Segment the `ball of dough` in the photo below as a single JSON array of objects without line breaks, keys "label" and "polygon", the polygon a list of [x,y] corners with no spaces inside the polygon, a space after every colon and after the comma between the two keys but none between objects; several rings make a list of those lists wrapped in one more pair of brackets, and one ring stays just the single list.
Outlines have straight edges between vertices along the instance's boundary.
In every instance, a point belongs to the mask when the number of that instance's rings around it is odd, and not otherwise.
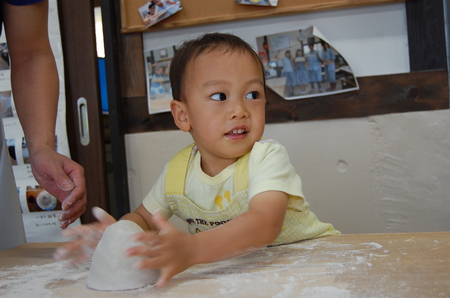
[{"label": "ball of dough", "polygon": [[91,289],[105,291],[110,291],[131,290],[154,284],[158,278],[159,274],[159,269],[152,269],[140,270],[135,268],[134,264],[143,257],[129,257],[125,256],[125,250],[139,244],[130,239],[130,236],[138,232],[143,232],[142,228],[132,221],[126,220],[121,220],[106,229],[93,255],[91,266],[87,279],[87,287]]}]

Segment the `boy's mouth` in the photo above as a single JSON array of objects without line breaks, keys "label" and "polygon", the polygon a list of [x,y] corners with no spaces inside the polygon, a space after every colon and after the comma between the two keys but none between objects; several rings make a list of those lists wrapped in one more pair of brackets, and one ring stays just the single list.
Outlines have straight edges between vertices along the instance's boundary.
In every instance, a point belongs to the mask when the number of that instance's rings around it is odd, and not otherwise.
[{"label": "boy's mouth", "polygon": [[238,129],[234,129],[226,134],[227,136],[240,135],[246,134],[249,132],[245,129],[242,128]]}]

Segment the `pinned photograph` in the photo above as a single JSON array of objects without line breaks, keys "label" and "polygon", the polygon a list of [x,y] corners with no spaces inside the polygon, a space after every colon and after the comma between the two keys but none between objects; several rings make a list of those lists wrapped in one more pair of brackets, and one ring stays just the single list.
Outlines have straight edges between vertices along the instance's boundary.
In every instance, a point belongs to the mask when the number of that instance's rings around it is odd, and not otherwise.
[{"label": "pinned photograph", "polygon": [[165,112],[170,111],[170,103],[173,99],[171,86],[169,76],[170,64],[176,50],[174,45],[173,46],[146,51],[144,51],[144,55],[146,63],[146,69],[148,100],[148,106],[150,114]]},{"label": "pinned photograph", "polygon": [[55,197],[51,195],[44,189],[41,186],[38,185],[34,186],[27,186],[26,193],[27,200],[27,204],[29,212],[39,212],[43,211],[62,210],[61,204]]},{"label": "pinned photograph", "polygon": [[278,0],[235,0],[235,3],[242,4],[250,5],[269,6],[277,6],[278,4]]},{"label": "pinned photograph", "polygon": [[1,92],[0,93],[0,114],[2,119],[12,117],[14,116],[13,113],[11,95],[11,91],[3,91]]},{"label": "pinned photograph", "polygon": [[152,0],[138,9],[146,28],[149,27],[170,16],[182,9],[181,4],[179,0]]},{"label": "pinned photograph", "polygon": [[9,52],[7,43],[0,43],[0,70],[6,70],[10,69]]},{"label": "pinned photograph", "polygon": [[258,53],[265,68],[266,85],[286,100],[290,100],[318,96],[328,95],[358,90],[359,86],[351,68],[344,57],[339,53],[315,27],[296,30],[263,36],[257,38],[257,47]]}]

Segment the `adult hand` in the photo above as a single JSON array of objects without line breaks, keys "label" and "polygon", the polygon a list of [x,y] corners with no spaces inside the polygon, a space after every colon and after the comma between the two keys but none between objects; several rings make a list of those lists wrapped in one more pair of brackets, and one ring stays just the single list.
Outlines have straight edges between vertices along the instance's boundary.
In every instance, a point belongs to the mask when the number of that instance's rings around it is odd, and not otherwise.
[{"label": "adult hand", "polygon": [[76,266],[87,260],[91,259],[98,244],[101,239],[106,228],[117,221],[104,210],[98,207],[93,207],[92,212],[94,216],[98,221],[94,223],[71,228],[63,232],[63,236],[69,238],[74,238],[74,240],[56,249],[56,250],[53,256],[56,260],[71,260],[71,265]]},{"label": "adult hand", "polygon": [[51,195],[55,196],[62,204],[63,213],[59,217],[61,229],[65,229],[85,212],[87,204],[84,171],[83,167],[64,155],[57,153],[52,148],[44,148],[30,152],[30,162],[34,177],[41,187],[48,191]]}]

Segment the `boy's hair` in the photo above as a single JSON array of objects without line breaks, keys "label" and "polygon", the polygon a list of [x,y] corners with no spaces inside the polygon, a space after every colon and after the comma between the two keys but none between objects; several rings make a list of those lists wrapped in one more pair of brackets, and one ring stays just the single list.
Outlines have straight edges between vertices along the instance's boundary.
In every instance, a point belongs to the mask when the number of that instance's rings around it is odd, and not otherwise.
[{"label": "boy's hair", "polygon": [[221,33],[207,33],[195,39],[184,42],[179,49],[178,48],[170,65],[170,77],[173,99],[181,102],[183,81],[189,63],[203,53],[206,53],[218,50],[224,53],[236,52],[247,53],[251,54],[260,66],[263,79],[264,87],[265,87],[264,67],[258,55],[251,46],[240,38],[234,35]]}]

